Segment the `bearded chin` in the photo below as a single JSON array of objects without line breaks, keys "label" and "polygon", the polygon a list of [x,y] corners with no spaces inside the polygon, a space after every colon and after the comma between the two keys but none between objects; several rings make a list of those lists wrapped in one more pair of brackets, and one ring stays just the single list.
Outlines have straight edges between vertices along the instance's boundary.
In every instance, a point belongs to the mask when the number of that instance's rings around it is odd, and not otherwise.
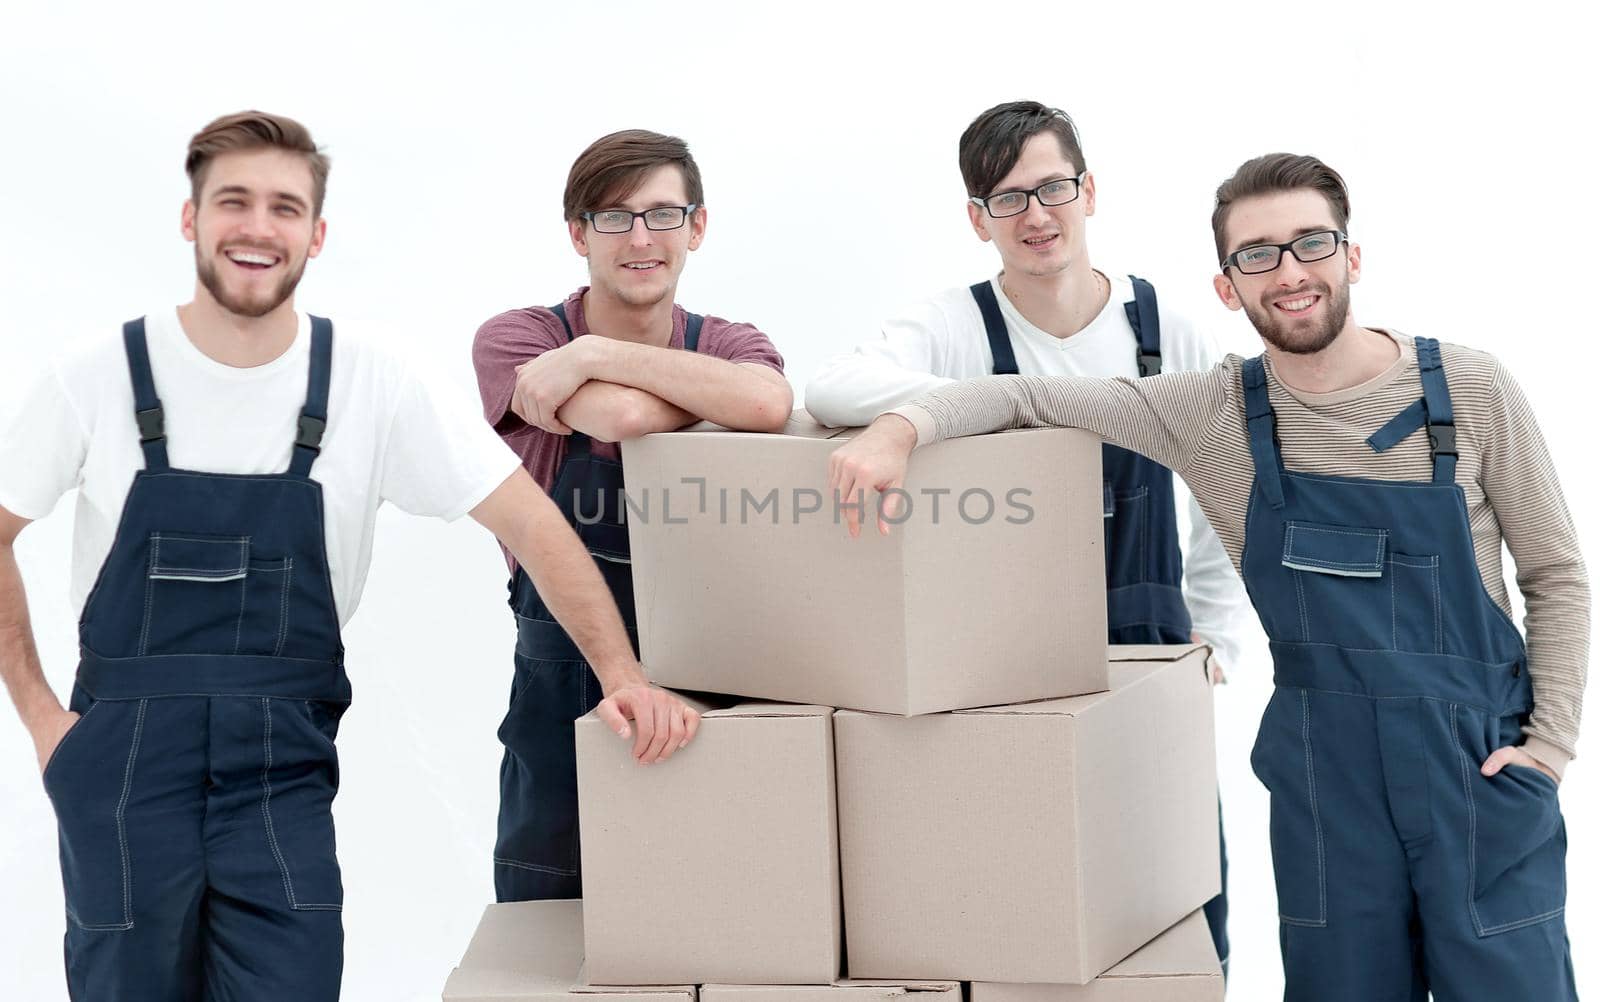
[{"label": "bearded chin", "polygon": [[276,288],[263,299],[253,300],[235,297],[226,288],[214,264],[201,258],[197,249],[196,254],[197,275],[201,283],[219,304],[230,312],[242,317],[259,318],[274,311],[292,296],[303,274],[305,262],[301,263],[299,269],[285,275]]},{"label": "bearded chin", "polygon": [[1325,349],[1335,341],[1346,322],[1349,312],[1349,284],[1342,282],[1328,293],[1326,317],[1319,325],[1292,330],[1277,316],[1273,307],[1247,307],[1246,313],[1259,334],[1269,345],[1287,354],[1312,355]]}]

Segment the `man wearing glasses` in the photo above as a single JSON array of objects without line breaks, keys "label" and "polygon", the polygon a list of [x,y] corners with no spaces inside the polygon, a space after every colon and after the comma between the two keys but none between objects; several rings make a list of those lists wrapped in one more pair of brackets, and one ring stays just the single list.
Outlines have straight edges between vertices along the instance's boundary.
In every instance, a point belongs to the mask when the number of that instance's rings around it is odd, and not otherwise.
[{"label": "man wearing glasses", "polygon": [[[1590,593],[1577,535],[1532,408],[1509,372],[1485,352],[1354,323],[1349,288],[1361,275],[1361,249],[1347,238],[1350,202],[1341,176],[1314,157],[1272,154],[1248,162],[1219,187],[1212,223],[1221,267],[1213,285],[1228,308],[1244,310],[1267,346],[1257,359],[1230,358],[1210,372],[1140,380],[1014,377],[943,386],[885,417],[832,457],[829,475],[841,492],[899,487],[915,445],[1015,426],[1079,426],[1168,465],[1188,481],[1239,568],[1273,648],[1275,691],[1263,717],[1251,764],[1271,795],[1271,835],[1287,999],[1301,1002],[1379,999],[1450,1002],[1577,999],[1564,922],[1566,836],[1558,799],[1559,777],[1575,752],[1588,656]],[[1526,640],[1513,623],[1501,547],[1512,553],[1526,607]]]},{"label": "man wearing glasses", "polygon": [[[1213,342],[1185,318],[1159,304],[1153,287],[1142,279],[1102,273],[1089,263],[1085,221],[1095,212],[1095,178],[1087,170],[1077,131],[1064,111],[1022,100],[989,108],[968,126],[959,143],[959,162],[969,196],[967,215],[979,239],[993,243],[1003,263],[1000,274],[967,288],[954,289],[883,325],[882,336],[827,361],[806,387],[806,407],[823,424],[860,425],[941,385],[990,374],[1141,377],[1167,371],[1211,369],[1221,358]],[[1224,550],[1200,509],[1190,502],[1191,532],[1187,562],[1180,546],[1171,471],[1131,452],[1107,445],[1103,457],[1109,641],[1116,644],[1210,643],[1228,664],[1239,657],[1246,596]],[[1227,970],[1226,891],[1205,908],[1220,959]]]},{"label": "man wearing glasses", "polygon": [[[638,651],[619,441],[704,420],[739,431],[777,431],[793,408],[792,392],[782,373],[782,358],[766,336],[751,325],[690,313],[675,303],[676,285],[689,253],[700,246],[708,223],[699,169],[681,138],[630,129],[600,138],[579,156],[570,171],[562,203],[572,245],[587,262],[590,282],[553,307],[529,307],[495,315],[477,331],[473,352],[485,415],[581,536],[613,594]],[[506,749],[501,765],[501,802],[494,862],[497,899],[503,901],[581,897],[573,723],[602,698],[598,680],[509,552],[511,606],[518,626],[510,707],[498,733]]]}]

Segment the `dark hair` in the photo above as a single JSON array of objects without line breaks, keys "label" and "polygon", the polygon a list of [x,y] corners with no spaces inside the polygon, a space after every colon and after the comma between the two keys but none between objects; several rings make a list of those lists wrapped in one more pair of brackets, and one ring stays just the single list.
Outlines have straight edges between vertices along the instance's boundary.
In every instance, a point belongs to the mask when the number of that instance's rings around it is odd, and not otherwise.
[{"label": "dark hair", "polygon": [[617,204],[637,191],[650,171],[662,165],[677,165],[682,172],[688,201],[698,206],[705,204],[700,171],[685,142],[677,137],[636,129],[616,132],[596,140],[572,163],[563,197],[564,217],[570,221],[580,218],[581,213]]},{"label": "dark hair", "polygon": [[198,202],[208,168],[214,158],[224,153],[272,148],[303,154],[310,168],[313,182],[313,215],[320,218],[331,163],[330,158],[318,149],[307,128],[293,119],[252,110],[226,115],[211,122],[191,138],[184,167],[191,181],[192,197]]},{"label": "dark hair", "polygon": [[1281,153],[1262,155],[1245,162],[1217,188],[1212,224],[1219,262],[1229,253],[1225,241],[1225,227],[1230,207],[1239,199],[1299,189],[1311,189],[1321,194],[1329,204],[1336,228],[1343,230],[1347,228],[1350,211],[1348,191],[1340,174],[1314,156]]},{"label": "dark hair", "polygon": [[1016,101],[995,106],[980,114],[964,131],[959,142],[959,164],[969,197],[987,197],[1015,165],[1026,142],[1035,135],[1046,131],[1056,136],[1066,157],[1073,163],[1078,174],[1087,169],[1075,125],[1065,112],[1033,101]]}]

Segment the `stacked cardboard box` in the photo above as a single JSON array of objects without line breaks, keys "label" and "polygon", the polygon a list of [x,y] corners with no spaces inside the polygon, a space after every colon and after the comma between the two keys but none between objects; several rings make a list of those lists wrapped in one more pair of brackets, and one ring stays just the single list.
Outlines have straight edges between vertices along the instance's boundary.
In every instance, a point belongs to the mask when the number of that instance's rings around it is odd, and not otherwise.
[{"label": "stacked cardboard box", "polygon": [[[585,906],[561,912],[527,905],[493,905],[444,998],[546,999],[571,992],[677,995],[693,984],[711,1002],[939,1002],[972,982],[972,1002],[1051,1002],[1074,999],[1219,1000],[1221,975],[1197,910],[1218,888],[1211,698],[1200,647],[1106,649],[1099,440],[1079,432],[1041,429],[944,443],[916,454],[905,486],[914,508],[892,535],[848,540],[823,487],[839,433],[798,421],[777,437],[696,431],[646,437],[624,446],[642,657],[655,678],[674,687],[776,702],[707,703],[697,742],[665,763],[638,769],[624,745],[592,716],[577,727]],[[570,945],[581,922],[585,972],[576,985],[571,954],[502,953],[518,936],[541,937],[558,920]],[[540,968],[535,994],[461,994],[482,982],[512,985]]]}]

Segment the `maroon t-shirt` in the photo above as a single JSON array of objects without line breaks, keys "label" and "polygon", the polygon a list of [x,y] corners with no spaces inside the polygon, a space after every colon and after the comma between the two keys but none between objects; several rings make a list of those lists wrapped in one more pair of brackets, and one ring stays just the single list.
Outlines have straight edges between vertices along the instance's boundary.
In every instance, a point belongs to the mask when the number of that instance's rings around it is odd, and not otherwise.
[{"label": "maroon t-shirt", "polygon": [[[530,474],[548,493],[552,488],[567,450],[568,438],[529,425],[509,409],[518,365],[569,342],[561,320],[547,307],[531,307],[504,312],[483,323],[474,339],[473,358],[485,416],[519,457]],[[738,363],[761,363],[782,374],[783,359],[766,335],[751,325],[705,315],[698,343],[699,353]],[[574,337],[589,334],[583,307],[584,286],[567,298],[563,306]],[[675,304],[670,348],[683,348],[687,313]],[[592,446],[596,455],[614,459],[621,458],[618,445],[595,441]]]}]

